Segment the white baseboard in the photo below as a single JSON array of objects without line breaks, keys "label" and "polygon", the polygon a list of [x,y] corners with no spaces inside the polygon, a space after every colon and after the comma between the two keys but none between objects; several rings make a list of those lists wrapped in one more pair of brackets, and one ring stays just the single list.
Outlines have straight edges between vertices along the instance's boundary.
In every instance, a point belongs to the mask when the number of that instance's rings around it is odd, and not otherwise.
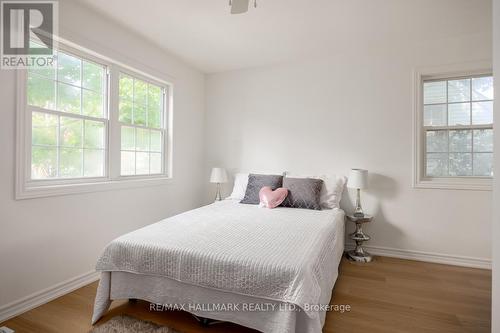
[{"label": "white baseboard", "polygon": [[0,323],[46,303],[50,301],[73,291],[98,280],[99,278],[99,273],[95,271],[92,271],[65,281],[43,290],[32,294],[23,298],[0,307]]},{"label": "white baseboard", "polygon": [[[369,252],[374,255],[419,261],[443,264],[475,268],[487,269],[491,270],[492,264],[490,259],[469,257],[427,252],[408,250],[376,246],[362,245]],[[349,250],[354,249],[355,245],[351,242],[346,242],[345,248]]]}]

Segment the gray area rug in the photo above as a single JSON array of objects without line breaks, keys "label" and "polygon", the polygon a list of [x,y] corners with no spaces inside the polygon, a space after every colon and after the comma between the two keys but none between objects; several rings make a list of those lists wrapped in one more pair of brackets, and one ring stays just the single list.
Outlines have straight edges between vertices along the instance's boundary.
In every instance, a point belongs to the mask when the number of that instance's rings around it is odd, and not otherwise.
[{"label": "gray area rug", "polygon": [[140,320],[129,316],[123,315],[112,317],[109,321],[108,321],[92,329],[89,333],[181,333],[170,328],[164,326],[160,326],[151,322]]}]

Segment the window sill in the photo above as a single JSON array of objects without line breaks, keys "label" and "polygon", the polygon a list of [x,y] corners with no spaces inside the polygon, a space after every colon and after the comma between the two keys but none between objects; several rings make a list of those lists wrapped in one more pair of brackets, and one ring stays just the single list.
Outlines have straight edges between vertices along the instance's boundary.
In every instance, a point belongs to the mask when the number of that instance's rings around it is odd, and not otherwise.
[{"label": "window sill", "polygon": [[460,190],[489,191],[493,190],[492,189],[493,179],[478,178],[480,179],[470,178],[442,178],[440,179],[421,179],[414,182],[413,187],[420,189],[437,189]]},{"label": "window sill", "polygon": [[72,194],[87,193],[133,188],[164,185],[169,184],[173,181],[171,177],[163,176],[159,176],[157,177],[152,177],[130,178],[125,177],[118,180],[110,180],[108,179],[101,181],[85,183],[60,184],[54,185],[46,185],[24,184],[24,186],[16,186],[15,200],[19,200],[55,196],[59,196]]}]

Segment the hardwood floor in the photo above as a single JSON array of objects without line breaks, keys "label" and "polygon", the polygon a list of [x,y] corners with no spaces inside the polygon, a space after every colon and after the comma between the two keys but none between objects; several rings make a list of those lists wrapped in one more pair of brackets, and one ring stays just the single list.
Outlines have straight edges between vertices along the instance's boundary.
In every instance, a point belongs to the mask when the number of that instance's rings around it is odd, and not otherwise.
[{"label": "hardwood floor", "polygon": [[[344,259],[341,264],[341,273],[334,290],[332,304],[348,304],[351,308],[350,312],[328,312],[323,332],[334,333],[353,333],[368,332],[372,333],[413,332],[423,333],[430,332],[442,333],[461,332],[479,333],[490,332],[491,314],[491,271],[458,267],[381,257],[377,257],[375,262],[367,264],[355,264]],[[10,327],[18,333],[62,332],[67,333],[87,332],[91,328],[90,321],[97,283],[93,283],[1,324]],[[134,303],[123,301],[113,302],[111,309],[99,323],[103,322],[118,314],[128,314],[143,319],[166,325],[185,333],[208,332],[227,333],[256,332],[230,323],[216,325],[203,329],[190,314],[183,312],[150,312],[148,303],[141,301]]]}]

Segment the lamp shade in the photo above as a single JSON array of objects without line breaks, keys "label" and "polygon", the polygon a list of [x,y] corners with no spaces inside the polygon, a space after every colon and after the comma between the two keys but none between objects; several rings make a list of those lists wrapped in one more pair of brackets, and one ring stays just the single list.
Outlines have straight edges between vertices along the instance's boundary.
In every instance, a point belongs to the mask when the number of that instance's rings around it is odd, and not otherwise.
[{"label": "lamp shade", "polygon": [[351,169],[347,184],[347,187],[352,188],[360,189],[364,189],[368,187],[367,186],[368,180],[367,182],[368,171],[363,169]]},{"label": "lamp shade", "polygon": [[210,180],[211,183],[226,183],[227,181],[227,174],[225,169],[216,167],[217,168],[213,168],[211,173]]}]

